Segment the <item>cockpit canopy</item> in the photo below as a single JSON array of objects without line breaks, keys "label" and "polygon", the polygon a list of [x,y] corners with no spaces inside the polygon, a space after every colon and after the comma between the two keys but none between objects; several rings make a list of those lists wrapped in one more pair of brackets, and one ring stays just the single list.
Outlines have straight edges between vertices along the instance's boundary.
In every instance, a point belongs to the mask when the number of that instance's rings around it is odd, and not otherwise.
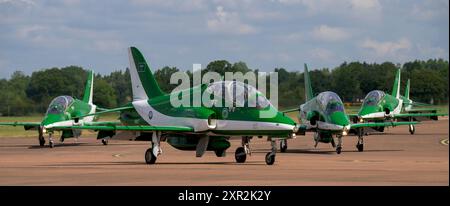
[{"label": "cockpit canopy", "polygon": [[339,111],[344,112],[344,107],[342,101],[338,95],[336,93],[327,91],[329,92],[323,92],[318,95],[317,98],[321,107],[325,109],[325,113],[327,114],[331,114],[334,112]]},{"label": "cockpit canopy", "polygon": [[72,97],[68,96],[60,96],[53,99],[48,108],[47,113],[48,114],[60,114],[64,112],[67,108],[74,100]]},{"label": "cockpit canopy", "polygon": [[[221,100],[225,100],[225,102],[230,102],[234,103],[236,107],[241,107],[248,106],[246,107],[266,108],[271,104],[264,95],[252,86],[241,82],[235,81],[220,81],[218,82],[210,83],[205,91],[216,96]],[[225,104],[221,106],[226,106]]]},{"label": "cockpit canopy", "polygon": [[377,104],[385,95],[386,94],[382,91],[378,90],[374,90],[374,91],[369,92],[366,96],[364,100],[363,105],[373,106]]}]

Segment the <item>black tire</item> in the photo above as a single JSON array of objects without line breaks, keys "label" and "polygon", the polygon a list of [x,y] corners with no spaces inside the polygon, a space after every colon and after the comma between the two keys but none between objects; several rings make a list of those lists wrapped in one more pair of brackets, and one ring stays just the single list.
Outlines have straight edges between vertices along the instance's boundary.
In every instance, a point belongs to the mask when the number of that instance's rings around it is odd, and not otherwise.
[{"label": "black tire", "polygon": [[266,164],[269,165],[273,165],[275,161],[275,154],[273,154],[270,152],[269,151],[266,155],[265,160]]},{"label": "black tire", "polygon": [[43,137],[39,137],[39,144],[41,147],[45,146],[45,139]]},{"label": "black tire", "polygon": [[104,145],[108,145],[108,140],[104,139],[102,139],[103,146]]},{"label": "black tire", "polygon": [[222,149],[220,150],[216,150],[214,151],[217,157],[225,157],[226,151]]},{"label": "black tire", "polygon": [[412,136],[415,132],[415,126],[413,125],[409,125],[409,131]]},{"label": "black tire", "polygon": [[146,150],[145,155],[145,162],[148,164],[155,164],[155,163],[157,159],[157,158],[155,155],[154,157],[153,150],[154,149],[150,148]]},{"label": "black tire", "polygon": [[339,145],[336,149],[337,154],[341,154],[342,150],[342,147],[340,146]]},{"label": "black tire", "polygon": [[235,159],[237,163],[244,163],[246,160],[246,153],[244,148],[242,147],[238,147],[235,152]]},{"label": "black tire", "polygon": [[50,148],[54,148],[54,143],[55,142],[51,141],[49,143]]},{"label": "black tire", "polygon": [[363,152],[364,150],[364,144],[357,144],[356,146],[359,152]]},{"label": "black tire", "polygon": [[61,143],[63,143],[65,139],[64,137],[61,137],[60,140]]},{"label": "black tire", "polygon": [[[287,151],[287,146],[288,148],[287,144],[287,140],[281,140],[280,143],[280,152],[284,153],[285,152]],[[282,143],[285,142],[285,144]]]}]

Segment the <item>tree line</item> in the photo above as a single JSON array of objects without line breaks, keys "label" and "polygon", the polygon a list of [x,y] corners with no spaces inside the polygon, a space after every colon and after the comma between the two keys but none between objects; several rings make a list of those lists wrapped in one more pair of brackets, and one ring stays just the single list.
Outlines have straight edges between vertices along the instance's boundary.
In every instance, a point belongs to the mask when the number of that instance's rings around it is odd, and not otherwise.
[{"label": "tree line", "polygon": [[[343,63],[334,69],[325,68],[317,69],[310,69],[310,76],[314,93],[326,91],[334,91],[341,97],[344,102],[358,102],[369,92],[375,89],[390,92],[398,68],[402,68],[401,91],[403,95],[407,79],[411,80],[410,96],[413,100],[426,103],[441,104],[448,104],[448,76],[449,66],[448,61],[441,59],[432,59],[425,61],[416,60],[399,66],[388,61],[381,64],[360,62]],[[36,114],[41,114],[45,112],[50,101],[55,97],[61,95],[68,95],[81,99],[83,95],[85,82],[87,77],[87,71],[78,66],[69,66],[62,68],[48,68],[33,72],[30,76],[16,70],[9,79],[0,79],[0,116],[14,116]],[[94,103],[100,107],[111,108],[122,105],[130,101],[132,96],[130,75],[128,69],[113,72],[107,75],[96,74],[94,78]],[[279,106],[283,108],[290,108],[298,106],[305,101],[303,72],[295,71],[289,71],[283,68],[275,68],[274,72],[278,72],[278,82]],[[202,73],[213,71],[223,75],[226,72],[258,72],[258,69],[251,69],[243,62],[231,63],[225,60],[217,60],[209,63]],[[166,66],[155,71],[154,75],[163,91],[169,92],[177,86],[170,84],[170,75],[181,70],[177,68]],[[192,73],[188,70],[188,75],[192,77]]]}]

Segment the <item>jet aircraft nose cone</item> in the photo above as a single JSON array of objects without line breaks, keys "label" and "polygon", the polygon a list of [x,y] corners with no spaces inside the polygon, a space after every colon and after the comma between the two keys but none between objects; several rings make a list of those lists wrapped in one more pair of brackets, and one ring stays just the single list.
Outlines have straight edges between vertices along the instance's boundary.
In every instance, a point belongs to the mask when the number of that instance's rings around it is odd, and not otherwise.
[{"label": "jet aircraft nose cone", "polygon": [[48,114],[44,119],[41,124],[42,125],[45,127],[46,126],[52,124],[56,122],[63,121],[65,120],[63,115],[57,114]]},{"label": "jet aircraft nose cone", "polygon": [[330,115],[331,123],[341,126],[345,126],[350,124],[350,121],[348,117],[344,112],[340,111],[335,111],[337,112],[334,112]]},{"label": "jet aircraft nose cone", "polygon": [[358,116],[362,116],[361,117],[365,116],[369,114],[380,112],[381,112],[381,111],[378,106],[369,106],[365,105],[367,106],[363,106],[360,111],[359,110]]}]

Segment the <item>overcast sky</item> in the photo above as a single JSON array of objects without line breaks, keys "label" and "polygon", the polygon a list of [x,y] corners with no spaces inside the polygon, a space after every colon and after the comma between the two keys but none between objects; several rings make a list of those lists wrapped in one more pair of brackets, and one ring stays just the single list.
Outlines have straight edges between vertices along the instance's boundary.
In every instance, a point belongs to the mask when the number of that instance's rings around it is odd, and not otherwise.
[{"label": "overcast sky", "polygon": [[175,66],[184,70],[192,68],[192,63],[200,63],[204,66],[212,60],[225,59],[231,62],[244,61],[250,68],[270,71],[277,67],[283,67],[291,71],[297,70],[302,71],[303,63],[308,63],[311,68],[333,68],[345,61],[361,61],[381,63],[385,61],[400,63],[417,59],[442,58],[449,60],[449,0],[240,0],[110,0],[106,1],[72,0],[0,0],[0,78],[8,78],[13,71],[22,70],[27,74],[43,68],[77,65],[105,74],[128,67],[127,47],[134,46],[140,49],[153,69],[161,68],[166,65]]}]

